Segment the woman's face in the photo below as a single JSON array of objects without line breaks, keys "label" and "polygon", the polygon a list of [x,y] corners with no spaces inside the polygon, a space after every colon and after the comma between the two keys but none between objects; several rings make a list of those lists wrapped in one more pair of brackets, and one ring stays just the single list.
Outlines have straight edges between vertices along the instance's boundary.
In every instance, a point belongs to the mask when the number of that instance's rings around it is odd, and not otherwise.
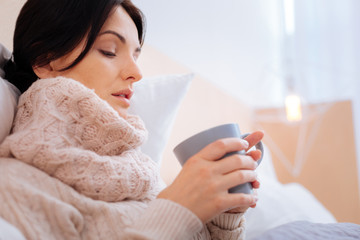
[{"label": "woman's face", "polygon": [[80,44],[74,51],[69,54],[50,63],[50,67],[55,70],[53,77],[58,76],[62,76],[74,79],[82,83],[90,89],[94,89],[96,94],[101,98],[109,103],[122,117],[126,117],[128,107],[130,106],[130,101],[133,91],[133,83],[140,80],[142,76],[141,72],[137,65],[136,61],[141,51],[138,36],[137,28],[128,14],[120,5],[107,20],[103,26],[92,48],[83,59],[71,69],[64,71],[57,71],[67,66],[73,62],[80,53],[85,45],[85,41]]}]

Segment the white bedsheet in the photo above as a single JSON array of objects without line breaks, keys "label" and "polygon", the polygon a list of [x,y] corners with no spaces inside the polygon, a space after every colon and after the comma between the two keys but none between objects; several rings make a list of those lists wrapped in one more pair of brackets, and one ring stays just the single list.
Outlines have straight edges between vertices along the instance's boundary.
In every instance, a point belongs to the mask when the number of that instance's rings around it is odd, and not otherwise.
[{"label": "white bedsheet", "polygon": [[25,240],[25,238],[22,234],[17,228],[10,224],[6,221],[0,217],[0,240]]},{"label": "white bedsheet", "polygon": [[247,228],[247,238],[251,239],[258,236],[268,230],[281,225],[295,221],[307,221],[317,223],[335,223],[336,219],[308,190],[301,185],[296,183],[286,184],[282,184],[272,178],[264,176],[260,179],[262,187],[258,190],[259,200],[256,208],[250,209],[246,212]]},{"label": "white bedsheet", "polygon": [[360,240],[360,225],[355,224],[351,223],[338,223],[326,224],[312,223],[305,221],[298,221],[280,226],[265,233],[254,240],[313,240]]}]

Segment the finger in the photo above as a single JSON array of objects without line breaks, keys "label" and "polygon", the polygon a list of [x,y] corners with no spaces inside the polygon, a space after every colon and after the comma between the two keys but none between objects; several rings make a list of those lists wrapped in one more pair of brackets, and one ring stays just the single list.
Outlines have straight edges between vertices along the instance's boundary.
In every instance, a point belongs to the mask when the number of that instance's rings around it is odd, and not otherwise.
[{"label": "finger", "polygon": [[258,194],[257,189],[254,189],[252,195],[253,193],[253,195],[258,197]]},{"label": "finger", "polygon": [[254,204],[249,207],[254,208],[255,208],[257,204],[258,200],[258,194],[256,189],[254,189],[253,192],[252,197],[253,195],[254,200]]},{"label": "finger", "polygon": [[247,155],[252,157],[254,161],[255,160],[256,161],[260,159],[262,154],[262,153],[261,151],[257,149],[258,150],[254,150],[247,153]]},{"label": "finger", "polygon": [[254,146],[255,145],[260,141],[261,141],[264,136],[264,132],[262,131],[256,131],[252,133],[246,137],[245,138],[246,142],[247,140],[249,144],[249,148],[248,146],[247,150]]},{"label": "finger", "polygon": [[244,150],[248,148],[248,143],[246,140],[237,138],[223,138],[225,139],[220,139],[213,142],[208,145],[204,148],[198,153],[200,157],[201,157],[208,160],[218,160],[224,156],[226,154],[230,152],[234,152]]},{"label": "finger", "polygon": [[252,182],[252,186],[255,190],[256,189],[260,188],[260,182],[258,180],[254,180],[256,181]]},{"label": "finger", "polygon": [[230,204],[234,208],[243,207],[247,207],[256,206],[256,202],[258,201],[258,197],[254,195],[241,193],[232,193],[227,195],[228,204]]},{"label": "finger", "polygon": [[255,171],[251,170],[236,170],[234,171],[229,173],[223,176],[222,181],[220,184],[222,183],[222,187],[225,189],[229,189],[238,185],[249,182],[254,182],[257,178],[257,174]]},{"label": "finger", "polygon": [[227,211],[225,212],[227,213],[243,213],[247,210],[246,206],[245,208],[238,207]]},{"label": "finger", "polygon": [[242,170],[240,169],[246,170],[244,169],[251,170],[255,170],[258,165],[255,160],[251,157],[246,155],[237,154],[233,154],[233,155],[227,157],[220,160],[216,162],[214,166],[215,170],[216,173],[225,174],[229,173],[236,170]]},{"label": "finger", "polygon": [[255,200],[255,203],[249,207],[254,208],[255,208],[257,204],[258,198],[257,190],[255,188],[253,191],[253,194],[252,194]]}]

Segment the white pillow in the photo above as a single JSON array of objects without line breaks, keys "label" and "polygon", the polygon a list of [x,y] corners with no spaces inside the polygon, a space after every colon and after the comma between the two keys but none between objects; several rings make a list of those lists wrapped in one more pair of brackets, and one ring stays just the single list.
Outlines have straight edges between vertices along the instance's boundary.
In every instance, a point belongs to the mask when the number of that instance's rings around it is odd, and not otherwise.
[{"label": "white pillow", "polygon": [[245,214],[247,225],[246,233],[248,240],[254,238],[260,235],[269,229],[291,222],[300,220],[313,222],[316,223],[333,223],[337,221],[334,217],[306,188],[301,185],[296,183],[282,184],[277,180],[272,177],[265,174],[259,175],[261,186],[258,190],[259,200],[255,209],[250,208]]},{"label": "white pillow", "polygon": [[262,161],[257,170],[261,186],[257,191],[259,198],[256,208],[251,208],[245,213],[247,225],[246,228],[246,233],[248,240],[254,238],[260,235],[270,229],[289,222],[301,220],[319,223],[333,223],[337,221],[332,214],[304,187],[298,183],[283,184],[278,181],[274,168],[270,151],[264,143],[264,156]]},{"label": "white pillow", "polygon": [[23,235],[17,228],[6,221],[4,219],[0,218],[0,239],[4,239],[19,240],[25,240],[25,238]]},{"label": "white pillow", "polygon": [[0,114],[1,118],[0,129],[0,144],[9,133],[12,125],[14,116],[17,103],[18,96],[20,95],[20,91],[15,87],[7,81],[3,79],[5,76],[3,69],[2,69],[5,63],[11,56],[11,54],[4,46],[0,44]]},{"label": "white pillow", "polygon": [[5,73],[2,68],[3,68],[7,60],[10,59],[11,55],[11,52],[7,49],[0,43],[0,77],[3,78],[5,77]]},{"label": "white pillow", "polygon": [[158,77],[154,77],[142,80],[134,85],[134,95],[131,100],[131,104],[129,112],[140,116],[143,120],[149,132],[149,136],[147,142],[142,147],[142,151],[149,156],[160,165],[162,154],[169,139],[176,115],[181,102],[187,91],[194,76],[194,74],[175,75],[166,75]]}]

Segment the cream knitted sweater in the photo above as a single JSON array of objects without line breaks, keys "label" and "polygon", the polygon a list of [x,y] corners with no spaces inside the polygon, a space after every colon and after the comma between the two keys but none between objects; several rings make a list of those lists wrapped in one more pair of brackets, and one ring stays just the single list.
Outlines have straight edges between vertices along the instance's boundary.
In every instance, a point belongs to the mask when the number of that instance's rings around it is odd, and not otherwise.
[{"label": "cream knitted sweater", "polygon": [[171,201],[155,198],[160,190],[164,187],[158,173],[158,168],[154,162],[140,151],[140,146],[146,138],[147,133],[141,120],[136,116],[129,115],[126,119],[121,117],[104,101],[97,96],[94,92],[78,82],[70,79],[59,77],[58,78],[38,80],[20,97],[12,134],[6,138],[0,148],[0,216],[19,228],[28,239],[242,239],[244,235],[244,222],[241,214],[222,214],[205,225],[189,210]]}]

